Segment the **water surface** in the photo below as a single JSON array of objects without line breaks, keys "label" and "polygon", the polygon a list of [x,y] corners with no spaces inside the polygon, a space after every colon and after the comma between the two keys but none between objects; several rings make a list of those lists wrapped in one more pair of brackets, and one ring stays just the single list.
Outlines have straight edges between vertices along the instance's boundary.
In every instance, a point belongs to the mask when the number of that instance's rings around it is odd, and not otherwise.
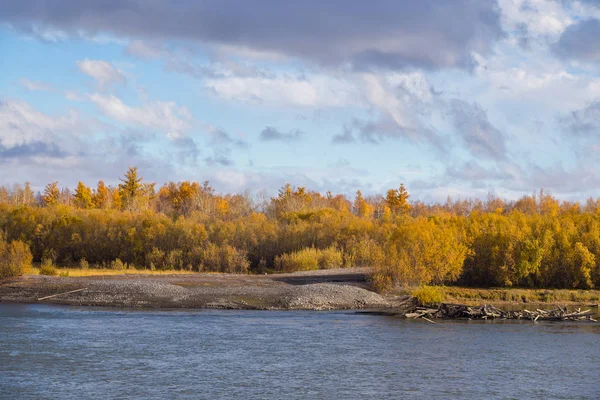
[{"label": "water surface", "polygon": [[42,305],[0,304],[0,398],[17,399],[143,398],[256,399],[356,399],[503,398],[552,399],[600,398],[600,325],[584,323],[478,322],[445,321],[434,325],[423,321],[342,312],[196,311],[134,311]]}]

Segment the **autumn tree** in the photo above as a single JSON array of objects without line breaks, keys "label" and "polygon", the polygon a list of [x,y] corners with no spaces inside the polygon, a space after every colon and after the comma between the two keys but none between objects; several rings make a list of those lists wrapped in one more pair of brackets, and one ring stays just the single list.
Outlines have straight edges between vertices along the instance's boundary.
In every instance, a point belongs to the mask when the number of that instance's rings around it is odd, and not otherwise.
[{"label": "autumn tree", "polygon": [[90,208],[93,206],[92,192],[90,188],[86,186],[83,182],[79,181],[74,195],[74,202],[77,207],[85,209]]},{"label": "autumn tree", "polygon": [[129,167],[124,178],[120,178],[122,183],[118,185],[121,199],[121,207],[126,210],[131,211],[137,211],[141,209],[146,209],[148,206],[150,198],[154,195],[154,183],[150,184],[142,183],[143,178],[138,176],[138,171],[137,167]]},{"label": "autumn tree", "polygon": [[108,207],[110,203],[110,194],[109,190],[105,185],[104,181],[100,180],[97,185],[97,190],[93,193],[92,198],[93,205],[94,207],[103,209]]},{"label": "autumn tree", "polygon": [[386,200],[387,205],[393,213],[404,213],[410,210],[410,205],[408,202],[410,195],[404,185],[405,184],[401,184],[399,189],[391,189],[387,191]]},{"label": "autumn tree", "polygon": [[373,208],[364,198],[360,190],[358,190],[353,204],[354,213],[358,216],[363,218],[367,218],[371,216],[373,212]]},{"label": "autumn tree", "polygon": [[53,181],[55,182],[50,183],[45,186],[44,192],[42,196],[42,200],[45,206],[50,206],[58,204],[59,202],[61,192],[58,186],[58,181]]}]

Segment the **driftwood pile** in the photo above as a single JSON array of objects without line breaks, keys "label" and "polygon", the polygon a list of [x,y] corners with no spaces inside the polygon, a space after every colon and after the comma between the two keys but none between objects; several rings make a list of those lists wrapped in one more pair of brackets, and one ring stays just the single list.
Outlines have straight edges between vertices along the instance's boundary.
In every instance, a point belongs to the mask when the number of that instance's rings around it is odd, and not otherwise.
[{"label": "driftwood pile", "polygon": [[583,311],[579,308],[573,311],[569,312],[566,307],[559,306],[553,310],[545,310],[537,309],[534,311],[525,310],[519,311],[504,311],[495,307],[490,305],[476,306],[471,306],[443,303],[437,308],[418,307],[412,312],[405,314],[405,317],[415,319],[420,318],[433,323],[432,318],[463,319],[480,319],[484,320],[491,319],[521,319],[535,321],[587,321],[598,322],[592,317],[595,313],[590,310]]}]

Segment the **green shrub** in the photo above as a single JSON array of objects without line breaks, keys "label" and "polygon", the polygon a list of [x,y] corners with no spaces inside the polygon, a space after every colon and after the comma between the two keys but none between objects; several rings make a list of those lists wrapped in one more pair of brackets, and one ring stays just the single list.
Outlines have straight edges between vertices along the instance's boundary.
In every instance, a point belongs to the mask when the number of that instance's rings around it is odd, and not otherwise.
[{"label": "green shrub", "polygon": [[429,305],[438,304],[444,301],[444,294],[442,289],[438,287],[432,286],[427,286],[423,285],[416,289],[412,292],[412,296],[416,298],[420,304],[425,305]]},{"label": "green shrub", "polygon": [[39,272],[40,275],[51,276],[58,276],[59,273],[58,270],[53,264],[52,260],[48,258],[44,258],[42,262]]},{"label": "green shrub", "polygon": [[21,241],[13,241],[9,244],[0,237],[0,279],[2,279],[21,275],[30,271],[32,260],[32,255],[28,245]]}]

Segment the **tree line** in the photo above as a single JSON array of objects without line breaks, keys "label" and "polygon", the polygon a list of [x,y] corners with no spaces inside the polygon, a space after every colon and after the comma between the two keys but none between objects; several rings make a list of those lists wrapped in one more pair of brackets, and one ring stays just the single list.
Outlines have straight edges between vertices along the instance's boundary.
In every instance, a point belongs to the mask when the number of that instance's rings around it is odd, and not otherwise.
[{"label": "tree line", "polygon": [[287,184],[275,196],[254,198],[248,194],[219,194],[206,182],[170,182],[157,189],[155,184],[144,182],[136,168],[131,167],[117,186],[106,186],[101,180],[94,189],[80,182],[74,191],[59,187],[57,182],[50,183],[42,193],[34,194],[29,185],[0,189],[0,249],[16,248],[29,251],[34,262],[51,262],[61,266],[92,266],[100,268],[145,268],[149,269],[257,273],[347,267],[373,267],[372,282],[377,289],[386,290],[400,285],[437,284],[494,287],[522,287],[585,288],[600,287],[600,202],[591,198],[584,204],[560,201],[543,191],[508,202],[491,195],[486,199],[448,200],[440,205],[412,201],[404,184],[379,196],[363,196],[359,190],[353,199],[328,192],[324,194]]}]

